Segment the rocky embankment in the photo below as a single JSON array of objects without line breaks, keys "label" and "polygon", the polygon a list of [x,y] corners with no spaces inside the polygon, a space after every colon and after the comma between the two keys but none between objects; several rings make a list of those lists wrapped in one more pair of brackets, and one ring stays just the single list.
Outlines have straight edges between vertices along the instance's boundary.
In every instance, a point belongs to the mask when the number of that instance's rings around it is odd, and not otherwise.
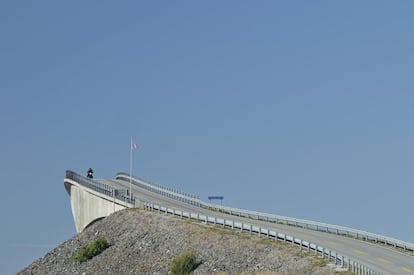
[{"label": "rocky embankment", "polygon": [[[194,273],[199,274],[335,274],[334,270],[326,265],[326,261],[292,246],[246,233],[236,232],[216,226],[193,222],[175,217],[134,209],[130,209],[117,212],[106,218],[96,222],[83,231],[34,262],[18,274],[154,274],[168,274],[169,265],[178,254],[191,249],[196,252],[197,260],[199,264]],[[111,246],[92,259],[82,263],[74,262],[71,258],[81,247],[93,241],[99,236],[104,236]]]}]

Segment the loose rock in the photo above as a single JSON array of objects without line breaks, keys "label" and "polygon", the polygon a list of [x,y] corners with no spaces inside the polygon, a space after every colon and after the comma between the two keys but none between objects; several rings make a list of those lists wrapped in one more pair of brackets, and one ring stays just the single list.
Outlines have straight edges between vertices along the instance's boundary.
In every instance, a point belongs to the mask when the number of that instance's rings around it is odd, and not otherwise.
[{"label": "loose rock", "polygon": [[[30,274],[162,274],[168,274],[168,266],[178,254],[191,249],[195,251],[200,264],[194,272],[196,274],[325,274],[336,274],[333,268],[326,265],[326,261],[315,256],[299,250],[298,248],[275,241],[261,238],[255,235],[233,231],[215,226],[202,224],[175,217],[133,209],[117,212],[91,225],[83,231],[34,262],[29,266],[18,273],[23,275]],[[73,262],[71,258],[79,248],[93,241],[98,235],[106,238],[110,245],[104,252],[83,263]]]}]

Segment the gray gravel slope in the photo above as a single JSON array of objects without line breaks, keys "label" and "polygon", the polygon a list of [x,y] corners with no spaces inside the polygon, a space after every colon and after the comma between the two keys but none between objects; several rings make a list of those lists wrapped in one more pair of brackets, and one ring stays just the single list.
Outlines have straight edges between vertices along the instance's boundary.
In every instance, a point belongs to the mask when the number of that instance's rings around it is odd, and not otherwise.
[{"label": "gray gravel slope", "polygon": [[[303,253],[297,248],[271,240],[264,239],[245,233],[235,232],[215,226],[202,224],[160,214],[147,212],[142,210],[132,209],[117,212],[106,218],[96,222],[80,233],[48,253],[17,274],[168,274],[168,266],[177,255],[190,249],[195,251],[200,264],[194,274],[336,274],[332,268],[326,266],[326,262],[312,254]],[[84,263],[73,262],[71,258],[79,248],[91,242],[100,235],[107,239],[111,246],[99,255]]]}]

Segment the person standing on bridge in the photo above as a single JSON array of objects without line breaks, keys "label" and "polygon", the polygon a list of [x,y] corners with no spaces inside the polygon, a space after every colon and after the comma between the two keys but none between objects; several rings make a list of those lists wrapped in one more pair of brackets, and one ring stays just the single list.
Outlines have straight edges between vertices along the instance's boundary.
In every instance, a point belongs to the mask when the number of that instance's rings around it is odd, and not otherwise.
[{"label": "person standing on bridge", "polygon": [[92,169],[93,168],[89,168],[89,170],[87,172],[87,178],[89,178],[93,179],[93,173],[94,173]]}]

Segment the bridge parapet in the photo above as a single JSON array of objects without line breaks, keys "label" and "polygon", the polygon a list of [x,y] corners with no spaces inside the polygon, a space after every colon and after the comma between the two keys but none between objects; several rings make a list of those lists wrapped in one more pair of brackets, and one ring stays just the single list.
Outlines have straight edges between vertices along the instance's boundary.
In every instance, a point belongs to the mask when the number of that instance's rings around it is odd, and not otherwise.
[{"label": "bridge parapet", "polygon": [[130,207],[135,207],[136,202],[131,193],[131,198],[108,185],[82,176],[72,171],[66,171],[64,182],[65,188],[70,196],[72,212],[74,218],[76,229],[78,233],[84,229],[90,224],[97,220],[108,216],[114,212],[120,210]]},{"label": "bridge parapet", "polygon": [[172,188],[167,187],[154,183],[144,180],[135,176],[130,177],[130,174],[122,172],[118,172],[116,176],[116,180],[120,180],[126,182],[130,182],[134,185],[164,196],[170,198],[196,206],[202,206],[204,202],[200,200],[198,196],[179,191]]},{"label": "bridge parapet", "polygon": [[[135,199],[132,193],[130,199],[129,196],[124,195],[119,192],[116,192],[117,190],[108,185],[82,176],[73,171],[67,170],[65,173],[65,179],[70,179],[74,181],[83,186],[95,191],[109,196],[114,197],[119,200],[124,201],[130,204],[135,204]],[[69,194],[70,194],[66,184],[65,187]]]},{"label": "bridge parapet", "polygon": [[[414,244],[393,238],[356,229],[307,220],[288,217],[260,212],[247,210],[209,203],[200,200],[198,196],[188,194],[144,180],[134,176],[131,179],[132,184],[162,195],[171,198],[193,205],[231,214],[231,215],[248,217],[253,219],[271,221],[278,223],[330,233],[345,235],[349,237],[360,239],[366,241],[370,241],[378,243],[388,247],[399,249],[407,253],[414,255]],[[117,180],[129,181],[131,175],[121,172],[116,175]]]}]

